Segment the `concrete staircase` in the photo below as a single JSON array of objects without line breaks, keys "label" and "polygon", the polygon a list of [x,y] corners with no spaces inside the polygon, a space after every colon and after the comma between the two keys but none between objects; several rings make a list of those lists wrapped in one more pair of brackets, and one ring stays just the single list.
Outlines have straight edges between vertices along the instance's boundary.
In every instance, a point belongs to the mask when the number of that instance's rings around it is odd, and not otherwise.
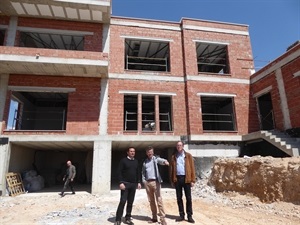
[{"label": "concrete staircase", "polygon": [[263,139],[268,142],[275,146],[282,151],[291,156],[299,156],[300,154],[300,138],[291,137],[287,134],[279,131],[277,130],[271,130],[269,131],[260,131],[256,132],[243,136],[243,141],[251,141],[259,139]]}]

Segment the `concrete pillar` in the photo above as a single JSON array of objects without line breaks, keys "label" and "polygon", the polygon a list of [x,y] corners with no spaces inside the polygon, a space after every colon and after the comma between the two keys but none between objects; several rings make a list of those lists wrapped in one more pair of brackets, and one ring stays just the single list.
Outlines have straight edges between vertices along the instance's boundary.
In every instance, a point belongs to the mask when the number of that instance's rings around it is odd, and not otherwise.
[{"label": "concrete pillar", "polygon": [[291,128],[291,124],[289,111],[286,94],[284,83],[283,79],[282,74],[281,68],[280,68],[276,70],[275,73],[276,78],[279,92],[281,107],[282,112],[283,116],[283,120],[284,128],[285,130]]},{"label": "concrete pillar", "polygon": [[107,130],[108,124],[107,126],[108,118],[108,80],[105,78],[101,78],[101,87],[100,102],[100,106],[99,125],[99,134],[101,135],[105,135],[107,134]]},{"label": "concrete pillar", "polygon": [[10,17],[9,25],[8,28],[7,33],[7,37],[5,45],[8,46],[13,46],[15,45],[15,41],[17,29],[18,23],[18,17]]},{"label": "concrete pillar", "polygon": [[92,186],[92,194],[104,194],[109,192],[111,187],[111,168],[112,142],[110,141],[95,141],[94,143],[93,160],[93,165]]},{"label": "concrete pillar", "polygon": [[5,176],[8,171],[9,162],[10,156],[10,148],[8,142],[8,138],[0,138],[0,191],[2,196],[6,195],[6,178]]},{"label": "concrete pillar", "polygon": [[9,75],[7,74],[0,74],[0,132],[2,131],[3,125],[3,118],[5,106],[6,101],[6,97],[8,86]]},{"label": "concrete pillar", "polygon": [[103,27],[102,43],[103,49],[103,53],[109,53],[110,45],[109,47],[110,39],[110,31],[109,26],[108,24],[104,24]]}]

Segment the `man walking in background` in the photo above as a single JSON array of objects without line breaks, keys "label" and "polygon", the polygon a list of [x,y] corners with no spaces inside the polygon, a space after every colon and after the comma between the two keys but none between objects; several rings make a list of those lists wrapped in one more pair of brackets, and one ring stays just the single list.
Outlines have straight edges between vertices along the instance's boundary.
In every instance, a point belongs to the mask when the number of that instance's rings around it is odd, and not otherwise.
[{"label": "man walking in background", "polygon": [[161,183],[163,182],[161,176],[159,172],[158,165],[169,165],[169,162],[165,159],[155,156],[154,155],[154,151],[153,147],[149,146],[146,151],[146,153],[147,157],[143,163],[142,170],[142,180],[145,187],[149,202],[152,214],[152,218],[150,222],[155,223],[157,222],[157,207],[159,211],[160,220],[162,225],[167,225],[165,218],[165,213],[163,205],[163,203],[161,195]]},{"label": "man walking in background", "polygon": [[75,193],[73,185],[73,182],[76,175],[76,167],[73,165],[72,164],[71,160],[67,161],[67,167],[68,167],[65,174],[63,178],[64,184],[63,189],[61,193],[59,193],[63,198],[64,194],[64,193],[68,187],[69,186],[72,192],[72,194],[76,194]]},{"label": "man walking in background", "polygon": [[194,162],[192,155],[184,150],[184,145],[182,141],[178,141],[176,145],[176,150],[172,156],[171,163],[171,183],[175,186],[176,192],[177,201],[179,212],[179,218],[175,221],[183,221],[185,216],[184,208],[183,203],[182,196],[183,198],[182,189],[183,189],[185,194],[186,200],[186,210],[188,222],[195,223],[194,219],[192,218],[193,212],[192,208],[192,204],[191,187],[193,187],[196,181]]},{"label": "man walking in background", "polygon": [[118,169],[119,185],[121,192],[120,201],[117,209],[116,216],[116,220],[115,225],[121,225],[121,220],[126,202],[127,202],[125,221],[128,224],[133,224],[131,215],[134,199],[135,198],[136,188],[141,189],[140,178],[140,172],[138,162],[138,160],[134,158],[135,156],[135,149],[131,146],[127,151],[127,157],[125,157],[120,161]]}]

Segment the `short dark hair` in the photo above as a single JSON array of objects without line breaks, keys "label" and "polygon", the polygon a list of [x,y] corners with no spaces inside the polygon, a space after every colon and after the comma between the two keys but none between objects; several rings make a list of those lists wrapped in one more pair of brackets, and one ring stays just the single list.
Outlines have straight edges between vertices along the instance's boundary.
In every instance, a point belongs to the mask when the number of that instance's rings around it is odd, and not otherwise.
[{"label": "short dark hair", "polygon": [[128,153],[131,148],[135,150],[135,148],[133,147],[129,147],[127,150]]},{"label": "short dark hair", "polygon": [[155,149],[151,146],[148,146],[146,150],[147,153],[149,150],[153,150]]}]

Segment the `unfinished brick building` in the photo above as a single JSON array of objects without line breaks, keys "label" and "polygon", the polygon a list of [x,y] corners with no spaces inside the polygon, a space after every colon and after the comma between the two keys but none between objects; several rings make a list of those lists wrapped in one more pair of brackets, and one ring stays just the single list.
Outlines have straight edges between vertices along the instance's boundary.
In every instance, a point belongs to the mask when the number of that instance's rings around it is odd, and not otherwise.
[{"label": "unfinished brick building", "polygon": [[[198,175],[202,176],[209,169],[214,158],[222,156],[233,157],[240,155],[244,143],[251,143],[255,138],[248,136],[249,132],[260,130],[255,114],[248,115],[256,110],[248,105],[252,99],[250,92],[250,77],[253,72],[253,61],[248,26],[244,25],[184,18],[179,22],[170,22],[117,17],[111,15],[111,4],[109,0],[85,2],[84,0],[48,0],[37,2],[32,0],[22,1],[5,0],[0,6],[0,128],[1,132],[0,159],[0,188],[5,194],[5,173],[10,172],[22,172],[26,170],[34,169],[45,178],[46,187],[54,187],[59,184],[65,163],[69,158],[76,165],[78,173],[76,182],[85,190],[94,193],[105,193],[116,185],[116,166],[128,147],[133,146],[137,151],[136,156],[139,160],[145,157],[145,148],[150,145],[154,147],[156,153],[166,158],[170,157],[178,140],[183,140],[186,144],[185,148],[192,153],[196,160]],[[163,179],[168,183],[168,170],[165,168]],[[249,117],[254,123],[250,126]]]}]

